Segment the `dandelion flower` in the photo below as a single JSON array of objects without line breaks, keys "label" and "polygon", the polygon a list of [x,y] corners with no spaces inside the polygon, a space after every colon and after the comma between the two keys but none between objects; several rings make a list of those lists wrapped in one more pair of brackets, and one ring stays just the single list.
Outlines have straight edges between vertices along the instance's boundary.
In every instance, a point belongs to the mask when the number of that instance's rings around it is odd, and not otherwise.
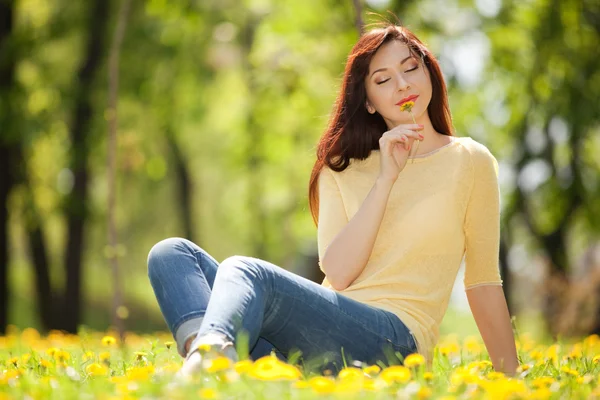
[{"label": "dandelion flower", "polygon": [[308,381],[309,385],[316,393],[323,394],[327,394],[332,393],[335,389],[335,382],[330,378],[319,376],[317,376],[312,378]]},{"label": "dandelion flower", "polygon": [[209,360],[205,369],[209,372],[211,373],[215,373],[226,370],[230,368],[232,363],[230,359],[226,357],[221,356],[214,359]]},{"label": "dandelion flower", "polygon": [[93,364],[89,364],[85,369],[87,374],[91,376],[104,376],[108,374],[108,368],[102,364],[94,363]]},{"label": "dandelion flower", "polygon": [[116,340],[114,337],[110,336],[104,336],[101,341],[104,346],[111,346],[116,344]]},{"label": "dandelion flower", "polygon": [[[416,102],[412,101],[406,101],[400,105],[400,110],[404,112],[405,111],[409,113],[410,114],[414,124],[416,124],[416,121],[413,114],[412,113],[412,109]],[[421,141],[417,140],[417,146],[416,144],[415,154],[417,153],[419,144],[420,142]],[[413,158],[413,164],[414,162],[414,156]]]},{"label": "dandelion flower", "polygon": [[407,368],[403,366],[391,366],[381,371],[380,377],[389,384],[396,382],[403,383],[408,382],[411,378],[411,371]]},{"label": "dandelion flower", "polygon": [[407,356],[404,361],[404,365],[409,368],[416,367],[424,364],[425,360],[423,355],[416,353]]}]

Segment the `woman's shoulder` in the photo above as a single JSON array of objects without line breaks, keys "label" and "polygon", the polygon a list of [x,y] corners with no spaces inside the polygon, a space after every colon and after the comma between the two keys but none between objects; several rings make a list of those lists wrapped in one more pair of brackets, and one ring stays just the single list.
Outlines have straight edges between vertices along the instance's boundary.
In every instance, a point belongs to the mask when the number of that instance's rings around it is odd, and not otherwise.
[{"label": "woman's shoulder", "polygon": [[458,137],[456,138],[469,155],[473,163],[477,164],[483,162],[494,160],[495,162],[495,158],[494,156],[487,146],[482,143],[477,141],[470,137],[466,136],[464,137]]}]

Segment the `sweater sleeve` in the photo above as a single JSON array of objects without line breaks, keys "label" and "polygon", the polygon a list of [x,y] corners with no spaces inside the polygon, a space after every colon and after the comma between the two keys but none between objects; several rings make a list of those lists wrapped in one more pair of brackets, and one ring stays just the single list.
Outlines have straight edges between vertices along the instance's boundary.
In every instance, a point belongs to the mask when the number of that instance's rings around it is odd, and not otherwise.
[{"label": "sweater sleeve", "polygon": [[321,262],[327,248],[334,238],[348,222],[347,216],[339,187],[333,175],[333,172],[325,165],[320,173],[318,182],[319,198],[318,233],[318,245],[319,267],[324,272]]},{"label": "sweater sleeve", "polygon": [[467,207],[464,227],[466,244],[464,285],[466,289],[482,285],[502,285],[502,280],[499,271],[500,215],[500,196],[498,180],[498,164],[496,159],[486,147],[476,142],[471,151],[471,159],[472,177],[471,192]]}]

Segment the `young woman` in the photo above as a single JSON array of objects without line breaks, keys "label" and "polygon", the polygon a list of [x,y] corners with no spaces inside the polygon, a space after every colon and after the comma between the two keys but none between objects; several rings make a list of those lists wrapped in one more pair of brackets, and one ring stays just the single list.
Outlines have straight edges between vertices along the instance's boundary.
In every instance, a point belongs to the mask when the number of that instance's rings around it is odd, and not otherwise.
[{"label": "young woman", "polygon": [[[349,361],[398,363],[410,353],[421,353],[431,366],[432,353],[463,256],[466,262],[465,283],[469,304],[496,370],[513,375],[518,365],[515,344],[498,268],[499,238],[499,197],[497,161],[485,146],[469,138],[453,136],[446,89],[438,62],[423,43],[409,29],[391,24],[368,31],[357,41],[348,58],[341,88],[330,123],[320,140],[309,186],[310,209],[318,228],[318,247],[321,270],[327,275],[321,286],[266,261],[237,255],[218,263],[205,250],[184,239],[171,238],[155,244],[148,257],[149,277],[165,318],[177,342],[180,354],[187,357],[180,374],[189,375],[200,369],[202,355],[198,348],[210,347],[235,360],[234,344],[242,331],[247,335],[253,359],[269,353],[273,348],[284,357],[299,349],[304,360],[319,360],[324,367],[336,371]],[[400,106],[412,100],[410,113]]]}]

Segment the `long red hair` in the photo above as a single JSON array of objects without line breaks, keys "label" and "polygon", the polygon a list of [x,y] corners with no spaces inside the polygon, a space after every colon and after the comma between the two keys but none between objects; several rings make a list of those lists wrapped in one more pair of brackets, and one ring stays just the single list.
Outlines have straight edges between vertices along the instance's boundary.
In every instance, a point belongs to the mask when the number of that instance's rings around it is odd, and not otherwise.
[{"label": "long red hair", "polygon": [[365,80],[372,57],[383,44],[396,39],[407,45],[411,53],[428,68],[432,87],[432,97],[427,110],[434,129],[442,134],[453,136],[451,115],[448,104],[446,87],[438,61],[422,42],[407,28],[390,23],[384,23],[384,25],[364,33],[352,49],[347,60],[340,91],[334,105],[334,109],[327,128],[322,135],[317,146],[317,158],[312,171],[309,183],[309,205],[314,223],[318,225],[319,206],[318,177],[324,165],[337,172],[345,170],[349,165],[352,158],[363,160],[369,156],[372,150],[379,149],[379,139],[388,129],[383,117],[378,113],[371,114],[367,112]]}]

